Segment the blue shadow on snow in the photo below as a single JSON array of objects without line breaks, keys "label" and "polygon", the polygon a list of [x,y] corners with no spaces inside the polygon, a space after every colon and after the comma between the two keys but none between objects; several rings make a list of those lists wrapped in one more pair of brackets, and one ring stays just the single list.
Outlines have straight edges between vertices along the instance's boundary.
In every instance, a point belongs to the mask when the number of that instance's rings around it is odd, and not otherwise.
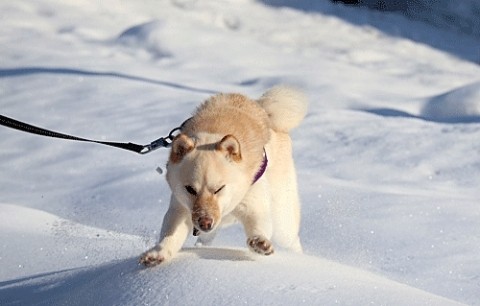
[{"label": "blue shadow on snow", "polygon": [[480,123],[480,116],[454,116],[447,118],[432,118],[421,116],[414,115],[407,112],[390,108],[372,108],[370,109],[358,109],[361,111],[384,117],[392,117],[413,118],[432,122],[456,124]]},{"label": "blue shadow on snow", "polygon": [[[375,11],[362,6],[358,7],[348,6],[330,3],[330,1],[308,0],[259,0],[259,2],[272,7],[287,7],[302,11],[309,13],[316,13],[339,18],[355,26],[366,26],[373,27],[390,36],[395,37],[401,37],[409,40],[428,45],[434,48],[451,54],[456,57],[478,64],[480,64],[480,58],[478,52],[478,38],[457,32],[438,28],[425,22],[412,20],[405,16],[400,12],[385,12]],[[372,18],[372,14],[394,14],[404,17],[405,21],[400,18],[393,19],[386,22],[385,18]],[[459,36],[463,37],[463,43],[459,43]]]},{"label": "blue shadow on snow", "polygon": [[148,83],[151,84],[164,86],[176,89],[208,94],[214,94],[218,92],[216,91],[208,89],[197,88],[171,82],[156,80],[144,77],[134,76],[116,72],[103,72],[83,70],[79,69],[56,67],[20,67],[16,68],[0,68],[0,78],[17,77],[39,74],[58,74],[82,76],[99,77],[107,77],[118,78],[126,80]]}]

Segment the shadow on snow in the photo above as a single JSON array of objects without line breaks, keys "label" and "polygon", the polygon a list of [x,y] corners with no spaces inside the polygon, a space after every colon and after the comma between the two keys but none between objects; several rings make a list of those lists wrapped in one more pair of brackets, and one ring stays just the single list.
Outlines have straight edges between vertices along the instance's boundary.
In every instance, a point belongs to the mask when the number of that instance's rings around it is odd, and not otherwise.
[{"label": "shadow on snow", "polygon": [[59,67],[20,67],[16,68],[0,68],[0,78],[17,77],[39,74],[54,74],[75,75],[79,76],[102,77],[120,78],[121,79],[146,83],[164,86],[176,89],[208,94],[214,94],[218,91],[207,89],[193,87],[175,83],[147,78],[138,76],[134,76],[116,72],[109,72],[91,71],[78,69]]},{"label": "shadow on snow", "polygon": [[480,123],[480,116],[454,116],[447,118],[438,118],[414,115],[404,111],[391,108],[369,108],[365,109],[359,109],[359,110],[376,115],[386,117],[394,117],[411,118],[440,123],[460,124],[475,123]]},{"label": "shadow on snow", "polygon": [[[395,14],[402,17],[401,13],[377,12],[364,7],[351,7],[347,9],[338,9],[340,5],[327,2],[329,1],[293,0],[258,0],[264,4],[273,7],[288,7],[310,13],[318,13],[336,17],[342,19],[355,26],[371,26],[390,36],[396,37],[400,37],[420,43],[428,45],[434,48],[451,54],[459,58],[480,64],[480,58],[478,54],[478,40],[472,36],[462,35],[458,32],[439,29],[432,25],[417,20],[413,27],[411,21],[403,22],[399,19],[395,19],[394,22],[387,22],[385,18],[372,18],[370,14]],[[463,36],[463,43],[459,43],[459,35]],[[359,10],[370,11],[369,14],[363,13]]]}]

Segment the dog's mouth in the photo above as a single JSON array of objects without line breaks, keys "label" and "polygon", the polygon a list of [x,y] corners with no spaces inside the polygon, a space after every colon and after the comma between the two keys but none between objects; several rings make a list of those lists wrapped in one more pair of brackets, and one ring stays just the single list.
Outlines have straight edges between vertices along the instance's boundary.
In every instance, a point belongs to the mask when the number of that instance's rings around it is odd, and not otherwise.
[{"label": "dog's mouth", "polygon": [[194,227],[193,230],[193,236],[199,236],[200,234],[200,230],[198,228]]},{"label": "dog's mouth", "polygon": [[198,236],[203,232],[204,233],[210,232],[212,230],[208,231],[203,231],[199,229],[195,226],[193,228],[193,236],[197,237]]}]

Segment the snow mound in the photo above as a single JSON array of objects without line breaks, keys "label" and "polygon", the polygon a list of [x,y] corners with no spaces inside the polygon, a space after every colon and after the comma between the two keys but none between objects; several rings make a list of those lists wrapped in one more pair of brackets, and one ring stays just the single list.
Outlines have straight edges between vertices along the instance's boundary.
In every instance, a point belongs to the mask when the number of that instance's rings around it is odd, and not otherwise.
[{"label": "snow mound", "polygon": [[221,305],[233,300],[237,304],[260,305],[264,304],[279,305],[293,305],[301,303],[308,305],[332,305],[338,303],[344,305],[364,305],[371,304],[394,305],[461,305],[454,302],[408,286],[397,283],[364,271],[310,256],[282,253],[266,258],[254,258],[244,249],[198,248],[183,250],[178,258],[166,265],[148,269],[138,266],[137,257],[88,268],[56,272],[0,283],[2,305],[16,304],[83,305],[123,305],[126,300],[131,305]]},{"label": "snow mound", "polygon": [[421,116],[428,120],[444,122],[476,122],[480,121],[480,82],[475,82],[475,83],[457,88],[446,93],[432,98],[425,104],[421,112]]},{"label": "snow mound", "polygon": [[125,46],[134,50],[139,49],[146,51],[152,56],[157,59],[166,57],[170,57],[172,53],[168,49],[165,43],[166,39],[164,38],[162,29],[165,27],[163,21],[156,20],[131,27],[122,32],[116,40],[118,44]]},{"label": "snow mound", "polygon": [[[39,210],[15,205],[0,203],[0,238],[2,250],[0,254],[0,305],[4,305],[1,292],[8,279],[19,278],[67,268],[77,268],[89,265],[96,265],[134,255],[144,249],[146,242],[141,237],[88,226]],[[52,258],[56,260],[48,260]]]},{"label": "snow mound", "polygon": [[[221,247],[186,248],[169,264],[146,269],[138,264],[139,254],[127,254],[102,262],[88,262],[83,259],[82,255],[100,252],[112,255],[116,247],[122,250],[126,243],[141,248],[138,237],[105,231],[69,221],[45,212],[13,205],[1,204],[1,235],[21,236],[24,245],[11,246],[6,242],[5,246],[18,248],[18,256],[30,258],[23,266],[35,264],[41,266],[36,273],[21,274],[18,267],[5,267],[18,270],[0,282],[0,305],[7,305],[199,305],[221,305],[233,300],[237,304],[251,304],[295,305],[302,302],[308,305],[329,305],[337,303],[344,305],[388,304],[403,305],[456,305],[456,303],[415,288],[395,282],[369,272],[312,256],[280,252],[268,257],[256,256],[245,248]],[[44,257],[58,258],[47,266],[41,264]],[[70,253],[64,247],[68,238]],[[69,269],[64,262],[65,258],[71,263]],[[60,230],[58,226],[70,222]],[[1,241],[8,241],[4,236]],[[30,256],[35,249],[35,256]]]}]

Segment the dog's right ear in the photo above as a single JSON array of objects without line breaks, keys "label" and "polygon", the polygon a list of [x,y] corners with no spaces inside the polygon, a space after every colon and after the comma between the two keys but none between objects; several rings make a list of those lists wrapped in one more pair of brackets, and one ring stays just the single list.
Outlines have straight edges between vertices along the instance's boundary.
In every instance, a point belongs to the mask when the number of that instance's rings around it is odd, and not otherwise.
[{"label": "dog's right ear", "polygon": [[176,136],[172,143],[172,148],[170,154],[170,162],[174,163],[178,163],[182,160],[184,156],[193,150],[195,146],[195,143],[193,139],[184,134],[178,134],[180,135]]},{"label": "dog's right ear", "polygon": [[226,156],[228,158],[233,161],[238,162],[242,160],[240,145],[239,141],[232,135],[226,135],[218,144],[217,142],[215,149],[220,152],[223,152]]}]

